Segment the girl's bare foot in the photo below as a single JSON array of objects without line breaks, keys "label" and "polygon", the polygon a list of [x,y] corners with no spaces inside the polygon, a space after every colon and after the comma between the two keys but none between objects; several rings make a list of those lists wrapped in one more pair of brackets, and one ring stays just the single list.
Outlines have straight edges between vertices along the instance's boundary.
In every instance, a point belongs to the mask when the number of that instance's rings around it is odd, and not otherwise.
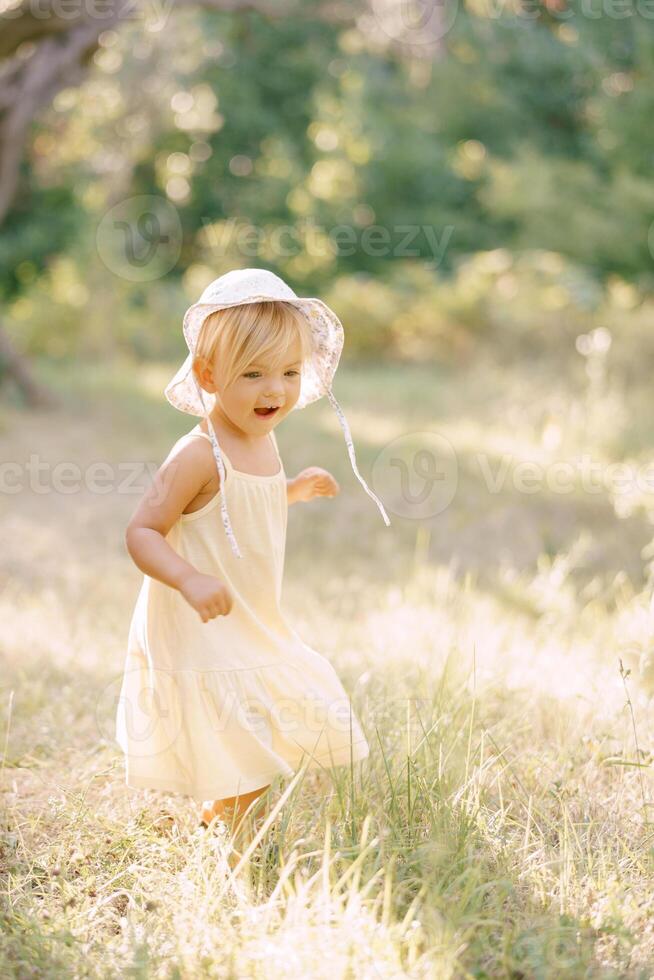
[{"label": "girl's bare foot", "polygon": [[[235,839],[229,834],[229,829],[213,805],[212,801],[205,801],[201,808],[201,817],[200,826],[207,829],[214,819],[213,829],[220,827],[222,833],[224,832],[227,845],[227,861],[232,872],[241,860],[243,851],[235,846]],[[214,820],[215,817],[219,818]]]},{"label": "girl's bare foot", "polygon": [[205,800],[202,805],[200,825],[206,828],[219,825],[225,829],[229,844],[228,862],[233,871],[260,829],[269,812],[267,801],[261,800],[259,804],[246,813],[251,804],[266,792],[267,787],[245,794],[241,797],[224,800]]},{"label": "girl's bare foot", "polygon": [[201,808],[201,824],[207,827],[215,815],[219,814],[217,809],[216,809],[214,801],[204,801]]}]

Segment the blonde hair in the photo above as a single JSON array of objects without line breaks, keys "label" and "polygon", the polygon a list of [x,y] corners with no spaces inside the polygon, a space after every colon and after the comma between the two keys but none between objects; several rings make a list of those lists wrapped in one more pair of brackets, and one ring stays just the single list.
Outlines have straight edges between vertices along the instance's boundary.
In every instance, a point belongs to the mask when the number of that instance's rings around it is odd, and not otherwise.
[{"label": "blonde hair", "polygon": [[226,388],[244,368],[258,359],[271,355],[271,361],[274,368],[281,363],[289,346],[299,335],[302,363],[309,358],[312,350],[312,337],[310,325],[302,312],[290,302],[279,301],[262,301],[238,305],[214,312],[205,319],[202,325],[195,349],[195,358],[203,357],[211,364],[217,353],[220,370],[220,384]]}]

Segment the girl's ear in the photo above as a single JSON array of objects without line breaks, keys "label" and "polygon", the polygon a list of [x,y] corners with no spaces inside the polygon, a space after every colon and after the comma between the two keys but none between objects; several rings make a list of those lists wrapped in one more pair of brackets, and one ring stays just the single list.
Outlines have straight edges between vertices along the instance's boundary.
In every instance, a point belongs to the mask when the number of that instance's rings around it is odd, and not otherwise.
[{"label": "girl's ear", "polygon": [[216,387],[214,381],[212,366],[204,357],[198,356],[193,360],[193,370],[198,381],[202,388],[206,391],[212,393],[216,391]]}]

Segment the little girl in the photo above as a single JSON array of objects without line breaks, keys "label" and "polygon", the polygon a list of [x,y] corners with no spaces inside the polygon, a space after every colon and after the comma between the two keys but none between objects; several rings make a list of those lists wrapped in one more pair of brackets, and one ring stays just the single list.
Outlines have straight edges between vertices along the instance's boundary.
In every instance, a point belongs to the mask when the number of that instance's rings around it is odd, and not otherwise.
[{"label": "little girl", "polygon": [[367,758],[370,748],[331,662],[303,642],[284,617],[280,607],[288,504],[339,493],[339,484],[328,471],[313,465],[287,481],[273,429],[292,411],[327,395],[338,414],[355,474],[390,525],[385,509],[358,472],[349,427],[330,389],[343,344],[343,327],[334,313],[318,299],[301,299],[277,276],[265,269],[240,269],[215,279],[185,314],[183,328],[190,355],[164,391],[171,405],[203,420],[175,443],[128,523],[126,549],[144,576],[130,625],[125,665],[116,718],[116,737],[125,755],[127,786],[183,793],[202,803],[201,818],[204,827],[214,818],[238,820],[279,774],[291,776],[308,755],[308,768],[338,765]]}]

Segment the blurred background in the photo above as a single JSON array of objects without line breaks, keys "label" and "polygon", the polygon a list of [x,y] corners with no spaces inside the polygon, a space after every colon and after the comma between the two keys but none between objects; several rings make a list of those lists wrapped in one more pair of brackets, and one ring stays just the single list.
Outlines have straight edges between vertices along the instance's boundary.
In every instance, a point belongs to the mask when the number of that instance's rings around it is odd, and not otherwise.
[{"label": "blurred background", "polygon": [[[133,812],[111,726],[129,621],[141,576],[124,549],[124,526],[169,447],[197,421],[168,406],[162,390],[185,356],[182,314],[213,278],[234,267],[265,267],[282,276],[300,296],[319,296],[335,310],[345,327],[345,346],[333,389],[350,422],[360,469],[387,506],[389,528],[353,476],[337,419],[325,399],[286,420],[277,433],[288,476],[311,464],[334,472],[342,493],[290,509],[284,599],[289,616],[305,639],[335,661],[370,731],[402,770],[406,719],[390,720],[388,693],[429,700],[439,687],[436,736],[456,747],[481,725],[515,758],[519,781],[503,787],[519,813],[531,794],[541,808],[538,828],[528,819],[505,829],[504,876],[529,887],[509,900],[530,941],[510,949],[520,976],[560,976],[605,965],[619,971],[653,961],[626,893],[646,886],[642,864],[613,877],[614,843],[647,833],[651,723],[649,692],[653,690],[654,438],[651,422],[654,291],[654,13],[643,0],[460,0],[402,3],[385,0],[185,0],[118,8],[92,0],[66,16],[55,6],[0,0],[0,449],[2,461],[0,591],[6,802],[32,828],[31,855],[44,853],[47,820],[88,800],[108,821]],[[495,893],[497,907],[462,899],[445,940],[453,970],[477,963],[484,942],[490,977],[509,969],[490,921],[506,897]],[[553,864],[562,785],[586,822],[571,852],[576,875],[564,879]],[[434,760],[425,760],[425,802],[438,796],[460,830],[460,768],[434,790]],[[606,848],[605,876],[594,880],[587,858],[594,806],[607,822],[593,847]],[[535,833],[539,862],[516,864],[511,834],[523,844]],[[532,897],[554,895],[561,909],[534,925]],[[405,847],[430,839],[429,823],[410,816]],[[455,721],[468,707],[484,691],[483,726],[473,709],[468,732]],[[484,806],[504,812],[498,778],[484,787]],[[389,800],[377,783],[366,790],[383,823]],[[476,935],[463,959],[453,953],[471,921]],[[441,826],[440,869],[457,850]],[[567,945],[566,961],[552,961],[551,930]],[[588,946],[571,942],[571,925],[590,929]],[[639,715],[624,713],[626,677]],[[396,897],[403,916],[415,893],[408,887]],[[436,957],[435,931],[430,936],[420,955]],[[402,932],[397,949],[418,942]]]}]

